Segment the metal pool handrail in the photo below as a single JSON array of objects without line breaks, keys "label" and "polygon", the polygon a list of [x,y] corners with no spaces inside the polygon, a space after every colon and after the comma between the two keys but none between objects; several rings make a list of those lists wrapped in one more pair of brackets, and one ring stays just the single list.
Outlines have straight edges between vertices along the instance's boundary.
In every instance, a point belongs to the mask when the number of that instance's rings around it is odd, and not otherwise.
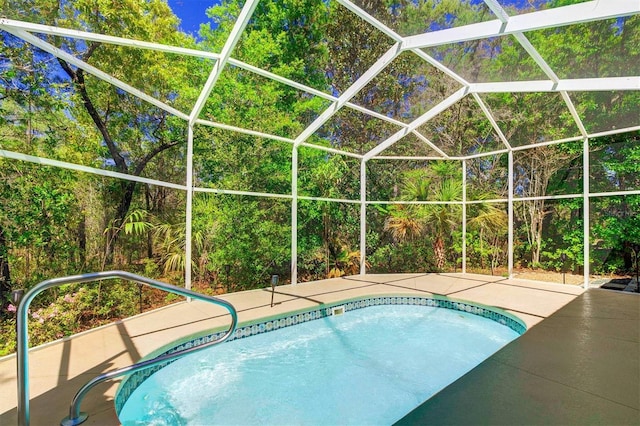
[{"label": "metal pool handrail", "polygon": [[168,362],[225,341],[234,333],[237,323],[237,313],[232,304],[221,299],[197,293],[193,291],[124,271],[104,271],[79,275],[56,278],[40,282],[25,294],[18,305],[16,322],[17,342],[16,353],[17,357],[18,417],[18,425],[23,426],[28,426],[30,422],[28,360],[28,323],[27,318],[29,305],[36,295],[47,289],[67,284],[119,278],[143,284],[169,292],[222,306],[229,311],[232,321],[229,329],[221,338],[211,342],[172,353],[163,355],[106,373],[101,374],[84,385],[75,395],[69,408],[69,416],[61,421],[62,426],[77,425],[85,421],[89,415],[80,412],[80,405],[87,392],[96,385],[112,378],[131,373],[151,367],[163,362]]}]

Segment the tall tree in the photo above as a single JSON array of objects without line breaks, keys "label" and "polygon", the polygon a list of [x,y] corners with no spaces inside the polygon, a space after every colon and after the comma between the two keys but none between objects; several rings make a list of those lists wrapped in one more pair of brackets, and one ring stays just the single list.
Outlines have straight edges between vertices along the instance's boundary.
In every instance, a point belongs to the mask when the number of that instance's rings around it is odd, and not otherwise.
[{"label": "tall tree", "polygon": [[[104,165],[122,173],[138,176],[143,175],[148,165],[164,152],[184,143],[186,136],[184,123],[166,112],[133,97],[61,59],[57,59],[63,73],[52,71],[57,76],[66,74],[73,90],[78,97],[78,104],[70,105],[68,112],[81,122],[91,123],[99,137],[95,142],[105,148]],[[77,0],[66,2],[44,2],[34,7],[35,13],[21,5],[12,13],[14,17],[40,21],[44,23],[96,32],[123,35],[133,38],[186,46],[193,45],[193,40],[178,31],[178,21],[165,2],[158,0],[141,2],[130,0],[116,3],[98,0]],[[189,93],[188,83],[200,68],[189,69],[188,61],[177,61],[160,53],[92,42],[82,42],[72,39],[48,37],[48,41],[93,66],[102,69],[166,103],[179,107],[189,106],[184,99]],[[137,182],[121,180],[109,193],[115,207],[107,221],[112,224],[122,224],[131,206],[138,186]],[[112,262],[118,226],[110,226],[106,236],[105,257],[107,263]]]},{"label": "tall tree", "polygon": [[[149,164],[165,151],[184,143],[186,136],[184,123],[167,113],[108,86],[103,82],[86,75],[84,71],[59,60],[60,64],[73,83],[74,88],[82,100],[85,111],[100,134],[103,143],[107,148],[113,167],[119,172],[141,177]],[[134,51],[90,42],[85,46],[72,45],[65,47],[72,48],[86,62],[103,69],[108,68],[113,75],[122,75],[132,86],[140,88],[167,103],[181,105],[172,98],[181,97],[178,76],[188,74],[185,64],[152,52]],[[79,2],[71,9],[62,11],[61,16],[64,20],[80,11],[80,18],[94,31],[106,30],[113,33],[126,33],[131,37],[182,45],[189,44],[189,40],[177,30],[177,20],[165,3],[160,1],[140,2],[127,1],[122,4],[95,2]],[[115,211],[110,222],[116,225],[109,228],[106,236],[105,263],[112,263],[117,231],[130,210],[138,184],[133,181],[121,180],[111,195],[115,202]]]}]

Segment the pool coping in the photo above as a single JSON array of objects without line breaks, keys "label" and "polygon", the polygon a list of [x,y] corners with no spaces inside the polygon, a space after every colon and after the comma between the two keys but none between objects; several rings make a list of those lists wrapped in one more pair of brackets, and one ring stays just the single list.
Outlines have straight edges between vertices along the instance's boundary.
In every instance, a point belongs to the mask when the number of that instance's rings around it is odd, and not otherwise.
[{"label": "pool coping", "polygon": [[[266,322],[307,313],[308,312],[326,310],[343,305],[364,300],[368,298],[407,298],[412,296],[405,294],[395,293],[389,293],[373,296],[367,295],[340,300],[320,305],[316,308],[303,308],[284,312],[277,314],[245,321],[239,322],[234,333],[242,336],[230,336],[229,341],[239,338],[249,337],[252,334],[241,333],[239,330],[255,325]],[[509,313],[507,310],[497,307],[478,303],[472,303],[462,299],[452,298],[435,294],[431,296],[413,296],[415,298],[431,299],[444,302],[458,303],[497,312],[512,320],[516,321],[520,324],[521,328],[513,329],[522,335],[528,328],[524,321],[514,314]],[[141,360],[149,359],[165,353],[170,349],[192,340],[216,334],[223,335],[228,327],[220,326],[208,330],[195,333],[181,338],[162,346],[146,355]],[[355,308],[347,306],[345,311],[371,306],[371,305]],[[461,310],[453,307],[433,305],[442,308]],[[297,321],[287,325],[294,325],[302,321]],[[333,314],[327,313],[323,317]],[[398,304],[390,302],[385,304]],[[321,318],[316,316],[316,319]]]}]

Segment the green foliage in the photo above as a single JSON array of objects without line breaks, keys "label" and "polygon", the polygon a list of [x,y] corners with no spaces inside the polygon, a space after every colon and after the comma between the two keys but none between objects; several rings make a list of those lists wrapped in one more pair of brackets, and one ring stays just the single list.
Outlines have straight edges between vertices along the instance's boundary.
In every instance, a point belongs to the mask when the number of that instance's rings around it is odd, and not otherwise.
[{"label": "green foliage", "polygon": [[138,236],[144,235],[153,227],[152,223],[147,220],[148,212],[142,209],[138,209],[128,213],[121,224],[119,220],[113,220],[108,227],[104,230],[105,235],[110,235],[113,239],[118,233],[123,232],[127,235]]},{"label": "green foliage", "polygon": [[[43,304],[40,297],[35,300],[28,314],[29,344],[33,347],[51,341],[56,340],[95,326],[110,322],[115,318],[121,318],[132,315],[138,312],[138,287],[130,283],[110,282],[104,285],[80,286],[68,285],[58,289],[64,293],[54,297],[56,292],[51,290],[42,294],[43,300],[52,300]],[[15,317],[11,317],[0,324],[2,335],[0,342],[0,357],[15,351]]]},{"label": "green foliage", "polygon": [[3,338],[0,338],[0,356],[8,355],[15,352],[16,344],[16,326],[14,317],[9,319],[4,319],[0,324],[0,334]]},{"label": "green foliage", "polygon": [[77,212],[73,209],[76,199],[74,192],[75,178],[68,171],[42,168],[13,162],[2,161],[3,177],[0,187],[0,198],[3,203],[3,208],[0,212],[0,221],[10,248],[10,261],[15,267],[13,277],[14,281],[28,287],[45,278],[62,271],[73,271],[78,253],[72,224],[77,223],[78,219]]},{"label": "green foliage", "polygon": [[[121,268],[176,283],[184,281],[186,196],[183,191],[6,160],[0,160],[0,263],[11,267],[11,281],[0,276],[3,296],[12,288],[29,288],[43,279],[97,269]],[[182,184],[186,181],[186,122],[5,33],[0,71],[0,149],[39,156]],[[367,162],[367,200],[429,201],[422,205],[367,206],[367,265],[370,272],[421,272],[457,269],[462,251],[462,172],[459,161],[374,161]],[[394,42],[339,3],[319,0],[260,0],[231,57],[337,96],[345,92]],[[290,272],[291,200],[198,192],[194,196],[192,234],[192,279],[201,289],[234,291],[264,286],[275,272],[286,282]],[[164,0],[126,0],[0,1],[3,17],[220,52],[244,2],[227,0],[207,10],[217,26],[203,25],[198,41],[178,30],[178,21]],[[330,102],[227,63],[198,118],[294,139],[329,106]],[[290,143],[198,124],[194,129],[194,185],[214,189],[291,194],[293,148]],[[213,67],[213,61],[115,45],[42,35],[44,40],[181,111],[189,113]],[[527,33],[527,37],[561,78],[623,75],[618,67],[634,67],[640,47],[638,16]],[[515,258],[521,265],[579,272],[583,261],[582,198],[515,202]],[[298,278],[302,281],[356,273],[359,269],[359,204],[298,200]],[[486,270],[504,267],[507,261],[506,204],[486,201],[507,197],[506,154],[467,160],[467,223],[466,250],[469,266]],[[401,53],[351,101],[404,123],[412,121],[456,90],[460,85],[411,52]],[[117,283],[44,294],[34,305],[31,320],[36,343],[137,311],[137,287]],[[480,96],[512,146],[582,135],[562,96],[551,93],[501,93]],[[470,81],[500,81],[506,74],[521,82],[548,78],[511,36],[424,51]],[[592,272],[623,272],[630,268],[630,244],[640,241],[640,196],[591,197]],[[583,185],[582,140],[515,152],[515,197],[581,193]],[[484,2],[444,0],[368,2],[365,9],[402,36],[494,19]],[[471,94],[417,129],[451,156],[476,154],[504,146]],[[359,201],[360,160],[298,146],[298,195]],[[590,192],[640,189],[639,132],[601,137],[590,141]],[[306,142],[363,154],[397,131],[396,125],[344,106]],[[568,94],[589,133],[637,125],[638,92],[617,93],[599,92]],[[419,139],[408,137],[387,150],[388,155],[409,155],[432,150]],[[4,312],[0,353],[11,350],[13,319]]]},{"label": "green foliage", "polygon": [[[277,201],[258,201],[252,197],[219,195],[203,197],[197,205],[198,210],[194,210],[194,217],[200,212],[207,211],[209,218],[214,217],[216,221],[215,231],[207,234],[208,246],[214,248],[206,254],[206,271],[215,272],[218,277],[224,276],[225,283],[236,290],[249,289],[263,286],[273,273],[288,274],[285,265],[290,255],[290,225],[288,219],[290,210],[288,204]],[[224,271],[229,264],[229,277]]]}]

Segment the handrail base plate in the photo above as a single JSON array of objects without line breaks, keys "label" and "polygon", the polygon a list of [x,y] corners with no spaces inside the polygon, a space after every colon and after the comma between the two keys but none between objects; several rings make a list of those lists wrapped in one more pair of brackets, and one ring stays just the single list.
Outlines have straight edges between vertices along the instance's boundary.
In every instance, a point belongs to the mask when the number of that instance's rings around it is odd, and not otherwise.
[{"label": "handrail base plate", "polygon": [[79,416],[75,418],[71,418],[68,416],[63,419],[60,424],[62,426],[75,426],[80,424],[84,422],[88,418],[88,414],[84,412],[80,412]]}]

